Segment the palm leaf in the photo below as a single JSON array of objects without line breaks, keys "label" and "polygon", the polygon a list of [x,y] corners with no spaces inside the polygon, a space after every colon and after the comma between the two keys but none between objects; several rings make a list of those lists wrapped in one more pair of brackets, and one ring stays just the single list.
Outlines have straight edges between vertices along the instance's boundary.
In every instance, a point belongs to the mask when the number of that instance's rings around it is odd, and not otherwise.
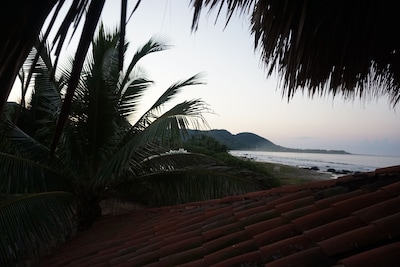
[{"label": "palm leaf", "polygon": [[203,101],[198,99],[193,99],[195,100],[185,101],[176,105],[151,122],[144,130],[148,139],[154,140],[156,138],[163,143],[168,140],[179,140],[182,134],[186,134],[186,130],[190,128],[198,129],[204,126],[208,127],[207,122],[201,114],[208,110],[206,105]]},{"label": "palm leaf", "polygon": [[[130,139],[126,141],[112,157],[108,161],[104,163],[95,180],[100,184],[105,185],[113,184],[128,166],[136,153],[153,142],[163,142],[171,140],[171,139],[176,140],[180,138],[183,130],[187,129],[189,125],[197,124],[199,119],[203,123],[205,123],[200,113],[204,108],[203,102],[199,100],[195,100],[191,101],[186,101],[177,105],[154,121],[142,131],[134,132]],[[142,158],[146,158],[150,154],[143,154]]]},{"label": "palm leaf", "polygon": [[201,80],[202,76],[200,73],[181,81],[179,81],[173,84],[162,94],[150,108],[146,113],[152,113],[153,110],[159,110],[161,106],[168,102],[169,101],[186,87],[188,86],[199,85],[204,84],[204,81]]},{"label": "palm leaf", "polygon": [[221,172],[211,170],[187,169],[183,170],[164,171],[142,176],[121,184],[115,188],[116,196],[126,200],[135,201],[144,204],[154,206],[173,205],[196,201],[201,201],[218,198],[230,195],[245,194],[243,193],[259,190],[262,188],[257,184],[247,180]]},{"label": "palm leaf", "polygon": [[204,84],[205,83],[201,80],[202,76],[200,73],[188,78],[188,79],[177,82],[171,85],[155,102],[137,121],[132,127],[140,129],[147,127],[153,120],[157,118],[157,113],[160,113],[161,107],[169,101],[184,88],[188,86]]},{"label": "palm leaf", "polygon": [[[133,160],[134,156],[144,158],[145,158],[151,155],[145,152],[149,150],[145,148],[151,146],[150,141],[148,137],[142,132],[138,132],[129,136],[129,140],[122,145],[115,154],[110,157],[106,162],[104,162],[101,168],[93,179],[97,184],[101,185],[106,186],[115,182],[126,168],[128,167],[130,162]],[[138,152],[143,153],[143,155],[138,154]]]},{"label": "palm leaf", "polygon": [[56,123],[59,116],[62,104],[60,92],[59,84],[50,78],[51,73],[49,73],[50,69],[43,65],[38,66],[36,71],[34,89],[31,97],[30,106],[30,112],[32,116],[32,123],[34,123],[35,133],[35,138],[42,141],[46,140],[46,145],[50,146],[50,141],[48,137],[53,135]]},{"label": "palm leaf", "polygon": [[9,139],[13,143],[15,148],[20,154],[25,155],[31,158],[34,158],[40,162],[44,163],[49,156],[49,149],[38,141],[27,134],[14,124],[8,120],[2,124],[3,128],[2,131],[5,137]]},{"label": "palm leaf", "polygon": [[[11,193],[41,192],[55,190],[62,188],[65,190],[71,190],[68,185],[67,178],[61,173],[54,168],[48,166],[23,157],[4,153],[0,153],[0,192]],[[72,177],[68,178],[72,180]]]},{"label": "palm leaf", "polygon": [[157,40],[153,38],[151,38],[148,42],[137,50],[130,62],[123,78],[121,82],[120,90],[119,94],[122,94],[122,91],[126,89],[126,87],[130,82],[131,77],[130,76],[135,67],[140,59],[152,53],[166,50],[169,46],[160,41]]},{"label": "palm leaf", "polygon": [[144,92],[153,82],[145,78],[137,78],[135,79],[130,81],[130,84],[122,94],[119,101],[118,107],[120,112],[122,116],[126,117],[138,110],[137,109],[138,104],[142,97]]},{"label": "palm leaf", "polygon": [[32,54],[32,51],[36,50],[36,53],[34,53],[34,56],[30,61],[28,56],[27,61],[30,66],[26,80],[23,86],[26,92],[29,87],[30,83],[30,82],[36,70],[38,63],[41,59],[44,64],[45,65],[47,70],[48,70],[53,74],[48,77],[52,77],[55,71],[53,68],[53,66],[50,55],[50,49],[46,41],[47,35],[46,38],[38,38],[38,40],[31,52]]},{"label": "palm leaf", "polygon": [[0,206],[0,265],[5,266],[15,266],[20,263],[38,256],[49,251],[66,240],[71,234],[74,227],[74,216],[76,208],[73,195],[63,192],[48,192],[44,193],[21,195],[10,195],[1,197]]},{"label": "palm leaf", "polygon": [[73,98],[74,92],[78,84],[83,64],[95,30],[104,4],[105,0],[100,0],[98,1],[92,1],[88,9],[87,18],[83,27],[82,33],[75,56],[75,58],[67,90],[62,107],[51,147],[51,155],[53,155],[56,147],[61,136],[63,128],[68,116],[71,104]]},{"label": "palm leaf", "polygon": [[0,165],[1,181],[1,192],[16,193],[37,192],[53,190],[61,188],[68,189],[67,177],[60,172],[61,170],[68,171],[62,162],[57,156],[51,165],[48,164],[49,154],[49,149],[38,141],[27,134],[14,124],[8,120],[2,124],[3,137],[9,140],[13,154],[1,153],[0,157],[2,164]]}]

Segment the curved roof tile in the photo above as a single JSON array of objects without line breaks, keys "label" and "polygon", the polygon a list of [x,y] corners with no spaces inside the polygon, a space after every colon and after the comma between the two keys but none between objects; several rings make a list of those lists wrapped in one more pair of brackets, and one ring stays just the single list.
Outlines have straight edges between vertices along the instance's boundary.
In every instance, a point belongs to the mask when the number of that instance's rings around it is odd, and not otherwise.
[{"label": "curved roof tile", "polygon": [[359,266],[396,266],[400,261],[400,229],[398,225],[400,218],[400,165],[381,169],[371,172],[345,176],[335,179],[296,186],[283,187],[213,200],[152,209],[146,208],[135,210],[128,214],[103,216],[86,232],[79,233],[60,248],[38,262],[38,266],[247,266],[342,266],[346,267]]}]

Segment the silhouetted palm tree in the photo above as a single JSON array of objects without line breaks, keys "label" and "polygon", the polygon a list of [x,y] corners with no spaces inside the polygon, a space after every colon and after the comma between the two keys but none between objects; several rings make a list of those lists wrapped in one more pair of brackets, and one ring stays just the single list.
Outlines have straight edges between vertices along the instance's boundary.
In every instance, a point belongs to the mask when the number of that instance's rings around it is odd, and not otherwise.
[{"label": "silhouetted palm tree", "polygon": [[[43,41],[47,39],[63,7],[69,10],[64,17],[61,17],[62,23],[56,31],[56,35],[52,44],[57,44],[55,48],[55,54],[57,59],[71,27],[76,32],[77,27],[83,18],[85,18],[82,29],[78,46],[75,54],[73,67],[68,85],[67,92],[65,96],[53,141],[51,150],[54,151],[60,137],[64,124],[67,119],[72,99],[89,46],[92,39],[104,6],[105,0],[74,0],[70,1],[60,0],[45,0],[38,2],[26,0],[21,0],[17,1],[5,1],[0,4],[0,24],[3,25],[0,30],[1,39],[0,44],[0,113],[2,112],[11,90],[19,70],[21,68],[33,46],[37,43],[41,30],[43,30]],[[125,32],[127,8],[127,0],[121,0],[120,25],[121,39],[124,40],[125,36]],[[123,64],[123,58],[119,58],[119,69],[122,70]],[[50,19],[46,29],[42,29],[46,19]],[[132,13],[135,11],[141,0],[137,0]],[[124,42],[122,40],[119,50],[122,51]]]},{"label": "silhouetted palm tree", "polygon": [[93,44],[92,51],[84,65],[73,98],[70,115],[66,123],[53,159],[49,162],[51,140],[61,111],[62,101],[70,74],[70,69],[63,70],[60,77],[51,77],[52,68],[49,55],[44,54],[34,70],[34,89],[32,97],[26,108],[15,104],[7,105],[1,127],[0,144],[1,148],[0,159],[0,265],[20,260],[28,254],[36,254],[67,238],[76,223],[80,229],[86,229],[101,213],[100,202],[105,199],[119,199],[154,205],[167,205],[190,201],[220,197],[224,195],[260,189],[259,185],[241,178],[228,180],[226,175],[211,172],[205,169],[191,168],[187,164],[194,159],[193,165],[210,162],[208,157],[186,153],[165,153],[161,146],[167,141],[176,140],[189,126],[205,123],[201,113],[207,110],[205,103],[197,99],[181,102],[166,110],[166,106],[183,88],[202,83],[199,75],[172,84],[143,115],[137,117],[139,101],[152,82],[146,78],[137,66],[139,60],[149,54],[166,49],[166,45],[152,39],[136,52],[126,69],[120,73],[118,64],[120,39],[117,32],[107,33],[100,27],[99,34]]}]

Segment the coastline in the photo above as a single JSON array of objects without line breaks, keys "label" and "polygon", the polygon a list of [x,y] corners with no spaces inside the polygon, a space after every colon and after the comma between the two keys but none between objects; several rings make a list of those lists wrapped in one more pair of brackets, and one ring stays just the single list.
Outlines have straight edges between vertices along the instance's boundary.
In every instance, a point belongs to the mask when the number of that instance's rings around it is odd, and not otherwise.
[{"label": "coastline", "polygon": [[377,169],[389,166],[398,165],[400,161],[400,157],[394,156],[361,155],[353,154],[348,154],[344,155],[336,154],[295,153],[287,152],[271,152],[249,151],[230,151],[229,153],[234,156],[257,162],[264,162],[282,164],[302,168],[311,169],[325,173],[332,173],[334,178],[348,174],[373,171]]}]

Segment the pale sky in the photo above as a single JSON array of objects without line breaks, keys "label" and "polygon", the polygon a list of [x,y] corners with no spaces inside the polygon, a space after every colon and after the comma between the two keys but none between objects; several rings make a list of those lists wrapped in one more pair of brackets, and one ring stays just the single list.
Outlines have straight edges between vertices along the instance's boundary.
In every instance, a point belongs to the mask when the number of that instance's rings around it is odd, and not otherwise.
[{"label": "pale sky", "polygon": [[[293,148],[342,149],[352,153],[386,155],[400,155],[400,108],[393,109],[387,99],[360,101],[343,101],[340,95],[334,99],[330,96],[309,98],[307,94],[298,93],[288,102],[278,85],[279,77],[275,76],[267,78],[265,70],[260,63],[260,54],[254,51],[253,38],[250,34],[246,17],[235,16],[224,30],[225,13],[215,22],[215,13],[208,15],[204,10],[201,18],[198,31],[191,33],[192,11],[187,1],[165,0],[147,0],[142,2],[128,24],[126,38],[130,43],[131,53],[153,36],[158,36],[172,45],[170,50],[151,55],[141,62],[150,79],[155,80],[154,94],[147,97],[155,99],[172,83],[200,72],[205,74],[206,85],[187,88],[178,100],[200,98],[206,102],[215,113],[205,115],[211,129],[225,129],[234,134],[242,132],[251,132],[259,135],[278,145]],[[103,20],[106,27],[116,27],[119,20],[119,7],[116,1],[106,1],[106,5]]]}]

